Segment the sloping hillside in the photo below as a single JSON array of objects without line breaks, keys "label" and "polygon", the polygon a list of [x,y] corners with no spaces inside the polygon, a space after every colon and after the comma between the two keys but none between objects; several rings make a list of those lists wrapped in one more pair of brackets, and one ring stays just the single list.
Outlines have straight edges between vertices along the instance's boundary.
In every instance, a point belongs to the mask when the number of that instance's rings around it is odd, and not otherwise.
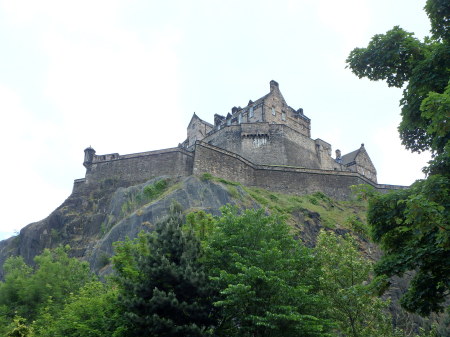
[{"label": "sloping hillside", "polygon": [[280,212],[286,215],[298,237],[309,246],[314,245],[316,235],[321,228],[328,228],[341,232],[354,231],[364,242],[365,222],[365,205],[358,201],[337,202],[320,193],[302,197],[269,192],[261,189],[249,188],[207,174],[200,177],[193,176],[182,179],[165,176],[154,178],[142,184],[126,187],[118,187],[113,180],[106,180],[87,194],[73,194],[45,219],[31,224],[22,229],[19,235],[0,242],[0,265],[10,255],[22,255],[27,263],[31,263],[34,257],[45,249],[70,244],[72,255],[88,260],[95,271],[104,265],[105,257],[112,255],[112,242],[134,237],[142,230],[151,230],[152,224],[166,213],[169,204],[174,200],[182,206],[185,212],[201,209],[214,214],[220,214],[219,208],[226,204],[236,204],[243,208],[258,207],[266,207],[268,212]]}]

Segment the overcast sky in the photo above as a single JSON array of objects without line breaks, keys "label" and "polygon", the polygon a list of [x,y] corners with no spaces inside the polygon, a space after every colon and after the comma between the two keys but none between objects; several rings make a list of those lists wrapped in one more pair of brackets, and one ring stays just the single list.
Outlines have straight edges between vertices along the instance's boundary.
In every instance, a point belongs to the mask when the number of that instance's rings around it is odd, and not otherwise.
[{"label": "overcast sky", "polygon": [[0,0],[0,137],[2,190],[0,196],[0,239],[13,235],[27,224],[43,219],[70,195],[74,179],[84,177],[83,150],[90,145],[100,154],[117,152],[123,154],[174,147],[185,139],[187,125],[193,113],[213,124],[214,113],[226,115],[233,106],[245,106],[249,99],[255,100],[269,92],[269,80],[277,80],[288,104],[295,109],[302,107],[312,122],[312,137],[325,140],[344,154],[357,149],[363,142],[377,169],[379,183],[408,185],[424,176],[420,170],[428,159],[427,155],[411,154],[401,146],[398,136],[400,89],[389,88],[383,83],[360,80],[345,68],[345,60],[352,48],[366,46],[372,36],[398,25],[422,38],[429,33],[429,22],[423,10],[426,0],[238,0],[122,1]]}]

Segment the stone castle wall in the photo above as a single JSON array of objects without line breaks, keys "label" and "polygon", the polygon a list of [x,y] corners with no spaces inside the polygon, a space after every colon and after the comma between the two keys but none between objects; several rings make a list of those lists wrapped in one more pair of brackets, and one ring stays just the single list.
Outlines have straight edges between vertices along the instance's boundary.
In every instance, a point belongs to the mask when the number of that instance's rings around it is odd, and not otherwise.
[{"label": "stone castle wall", "polygon": [[314,140],[283,124],[255,123],[243,123],[239,125],[231,125],[212,133],[203,139],[203,141],[213,145],[235,153],[247,159],[255,164],[272,164],[333,170],[335,169],[342,170],[342,168],[331,156],[331,145],[321,140]]},{"label": "stone castle wall", "polygon": [[85,178],[75,180],[73,193],[81,193],[92,186],[100,184],[107,179],[113,180],[120,186],[128,186],[141,183],[153,177],[164,175],[177,176],[187,176],[192,175],[193,161],[193,153],[187,151],[180,148],[172,148],[161,150],[125,155],[114,154],[114,156],[108,155],[95,156],[90,168],[87,169]]},{"label": "stone castle wall", "polygon": [[[382,192],[405,187],[389,185],[378,185],[357,172],[316,169],[279,165],[270,165],[256,164],[234,152],[223,149],[201,141],[196,141],[194,152],[190,152],[178,147],[169,149],[120,156],[119,154],[95,156],[92,164],[86,173],[86,178],[75,180],[73,193],[86,193],[91,188],[109,180],[115,181],[118,186],[128,186],[140,183],[157,176],[167,175],[179,177],[184,177],[194,174],[199,175],[206,173],[248,186],[258,187],[278,192],[301,195],[308,194],[320,191],[336,199],[343,200],[350,198],[351,194],[350,185],[367,184]],[[233,129],[238,127],[230,127],[229,131],[233,137]]]},{"label": "stone castle wall", "polygon": [[273,191],[285,193],[301,195],[308,194],[320,191],[334,198],[341,200],[349,199],[351,195],[350,185],[369,184],[381,192],[404,187],[389,185],[379,185],[374,183],[366,178],[355,172],[288,167],[277,165],[257,165],[247,160],[236,154],[203,142],[197,142],[196,147],[193,173],[199,175],[207,173],[229,180],[239,182],[245,185],[259,187]]}]

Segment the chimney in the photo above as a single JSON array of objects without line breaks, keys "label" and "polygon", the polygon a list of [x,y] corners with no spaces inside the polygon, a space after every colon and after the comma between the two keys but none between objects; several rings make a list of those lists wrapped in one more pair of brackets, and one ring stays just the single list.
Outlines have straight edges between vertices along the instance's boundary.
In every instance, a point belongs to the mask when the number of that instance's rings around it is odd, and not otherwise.
[{"label": "chimney", "polygon": [[335,151],[336,155],[335,161],[340,164],[342,164],[342,162],[341,151],[338,149]]},{"label": "chimney", "polygon": [[273,80],[271,80],[270,83],[270,92],[274,91],[275,89],[279,90],[279,86],[278,82],[277,82]]}]

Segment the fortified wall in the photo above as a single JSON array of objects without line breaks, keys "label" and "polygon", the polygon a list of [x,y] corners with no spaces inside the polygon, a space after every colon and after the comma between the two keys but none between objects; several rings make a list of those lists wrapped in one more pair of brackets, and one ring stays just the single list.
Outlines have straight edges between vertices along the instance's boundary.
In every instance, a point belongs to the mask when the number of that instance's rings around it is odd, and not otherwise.
[{"label": "fortified wall", "polygon": [[250,100],[246,107],[233,107],[226,116],[215,114],[214,125],[204,121],[194,114],[187,128],[187,138],[175,148],[133,154],[121,155],[117,153],[102,155],[97,155],[92,147],[85,149],[84,165],[87,169],[85,178],[75,180],[73,193],[86,193],[93,187],[112,181],[118,186],[129,186],[143,182],[153,177],[164,175],[179,177],[207,173],[246,185],[259,187],[274,191],[301,195],[319,191],[337,199],[346,199],[350,197],[350,186],[365,183],[380,191],[402,188],[401,186],[383,185],[377,183],[376,170],[363,144],[356,150],[344,155],[338,149],[333,159],[331,145],[324,140],[311,138],[311,120],[305,116],[301,108],[296,110],[287,105],[281,93],[277,82],[271,80],[269,93],[254,101]]}]

